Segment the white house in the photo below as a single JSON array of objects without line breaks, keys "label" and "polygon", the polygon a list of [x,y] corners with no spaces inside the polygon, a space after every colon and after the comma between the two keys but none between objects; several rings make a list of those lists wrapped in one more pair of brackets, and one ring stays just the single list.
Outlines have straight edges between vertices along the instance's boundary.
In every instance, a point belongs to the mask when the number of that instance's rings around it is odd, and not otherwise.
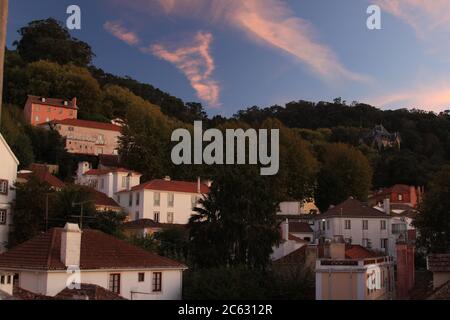
[{"label": "white house", "polygon": [[391,215],[373,208],[357,200],[351,198],[336,206],[331,208],[326,212],[317,216],[315,225],[316,233],[316,238],[320,238],[324,240],[329,241],[337,236],[342,236],[347,244],[351,244],[360,245],[366,248],[386,253],[394,257],[396,256],[396,242],[397,238],[392,231]]},{"label": "white house", "polygon": [[0,206],[0,253],[5,251],[8,240],[10,227],[13,223],[12,218],[12,211],[11,213],[12,204],[15,198],[15,191],[13,187],[16,181],[17,175],[17,169],[19,162],[0,132]]},{"label": "white house", "polygon": [[[95,285],[109,290],[127,299],[136,300],[177,300],[182,298],[182,271],[188,268],[180,263],[155,254],[137,247],[96,230],[80,230],[77,224],[66,224],[65,228],[54,228],[0,255],[0,278],[10,279],[13,274],[16,286],[33,293],[53,297],[57,296],[61,291],[72,288],[76,289],[78,285]],[[5,286],[4,291],[12,290],[12,286]]]},{"label": "white house", "polygon": [[172,180],[168,177],[162,180],[154,180],[117,193],[116,196],[117,201],[128,215],[130,221],[134,221],[144,219],[151,219],[157,223],[178,224],[187,224],[189,219],[193,212],[193,209],[197,204],[200,198],[209,192],[209,187],[198,180],[197,183],[193,182],[177,181]]},{"label": "white house", "polygon": [[[273,247],[273,251],[270,257],[272,261],[276,261],[282,258],[287,256],[303,247],[308,245],[309,241],[305,240],[302,238],[295,235],[291,232],[291,228],[294,224],[298,232],[298,228],[297,223],[290,223],[287,219],[280,224],[281,234],[282,239],[279,245]],[[304,224],[309,227],[306,223]]]},{"label": "white house", "polygon": [[141,174],[124,168],[114,168],[92,169],[89,162],[80,162],[78,166],[76,182],[77,184],[91,187],[113,199],[116,200],[115,195],[118,192],[124,190],[128,190],[140,184]]}]

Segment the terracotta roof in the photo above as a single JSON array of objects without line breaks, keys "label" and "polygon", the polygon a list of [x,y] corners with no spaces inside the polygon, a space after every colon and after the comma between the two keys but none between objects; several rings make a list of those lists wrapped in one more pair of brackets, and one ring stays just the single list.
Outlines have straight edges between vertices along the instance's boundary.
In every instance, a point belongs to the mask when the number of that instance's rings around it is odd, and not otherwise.
[{"label": "terracotta roof", "polygon": [[428,300],[450,300],[450,281],[448,281],[441,286],[437,288],[434,291],[427,299]]},{"label": "terracotta roof", "polygon": [[313,233],[313,231],[308,223],[302,222],[289,222],[289,232],[296,233]]},{"label": "terracotta roof", "polygon": [[427,257],[428,270],[432,272],[450,272],[450,254],[434,254]]},{"label": "terracotta roof", "polygon": [[34,293],[24,289],[17,286],[14,286],[13,291],[13,297],[19,300],[55,300],[51,297]]},{"label": "terracotta roof", "polygon": [[289,240],[298,242],[299,243],[305,243],[305,244],[309,243],[309,242],[305,240],[293,235],[289,233],[288,238]]},{"label": "terracotta roof", "polygon": [[122,128],[119,126],[108,123],[98,122],[85,120],[75,119],[65,119],[63,120],[55,120],[48,122],[51,124],[56,124],[67,125],[77,127],[82,127],[102,130],[111,131],[121,132]]},{"label": "terracotta roof", "polygon": [[357,200],[351,198],[336,206],[331,208],[323,214],[316,215],[316,218],[319,219],[331,217],[346,217],[350,218],[354,217],[377,218],[387,218],[390,216],[385,213],[375,209]]},{"label": "terracotta roof", "polygon": [[411,189],[411,186],[406,185],[402,184],[397,184],[390,187],[381,189],[375,192],[371,195],[369,196],[369,200],[370,199],[381,196],[382,195],[389,195],[393,193],[409,193]]},{"label": "terracotta roof", "polygon": [[274,261],[274,263],[279,264],[291,264],[295,263],[296,264],[304,262],[306,258],[306,250],[307,246],[305,245],[285,256],[278,259]]},{"label": "terracotta roof", "polygon": [[188,225],[178,224],[170,224],[155,222],[154,220],[150,219],[138,219],[140,220],[136,220],[124,223],[124,228],[129,229],[134,229],[155,228],[162,228],[160,229],[167,228],[186,228],[187,226]]},{"label": "terracotta roof", "polygon": [[382,256],[380,253],[377,253],[359,245],[347,245],[345,249],[346,260],[347,259],[359,259],[374,258]]},{"label": "terracotta roof", "polygon": [[72,289],[66,288],[56,295],[53,299],[60,300],[128,300],[115,293],[100,286],[91,284],[81,284],[79,289]]},{"label": "terracotta roof", "polygon": [[[80,270],[107,269],[154,268],[186,268],[183,264],[161,256],[132,245],[126,242],[96,230],[91,230],[85,229],[82,233],[80,260]],[[60,258],[61,238],[62,228],[54,228],[0,255],[0,268],[4,268],[14,270],[20,269],[35,270],[67,270]]]},{"label": "terracotta roof", "polygon": [[107,169],[91,169],[84,173],[84,175],[98,175],[96,176],[105,175],[111,173],[121,172],[122,173],[131,173],[137,175],[141,175],[140,173],[130,170],[123,168],[111,168]]},{"label": "terracotta roof", "polygon": [[[164,180],[153,180],[140,185],[136,186],[131,189],[133,191],[147,189],[145,190],[168,191],[176,192],[193,193],[198,193],[197,186],[198,188],[197,182],[191,182],[168,180]],[[201,182],[200,187],[200,193],[205,194],[209,192],[209,187]],[[121,192],[127,192],[125,190]]]},{"label": "terracotta roof", "polygon": [[87,189],[91,195],[95,205],[98,206],[103,206],[121,209],[120,205],[113,199],[109,197],[105,194],[93,188],[86,187],[86,191]]},{"label": "terracotta roof", "polygon": [[[43,97],[28,95],[28,99],[31,103],[43,105],[53,106],[65,108],[70,109],[78,109],[77,105],[76,104],[76,98],[75,98],[71,100],[60,99],[52,98],[46,98],[45,96],[45,102],[41,101]],[[67,105],[64,104],[65,101],[67,101]]]},{"label": "terracotta roof", "polygon": [[18,173],[17,176],[20,179],[28,180],[31,176],[33,176],[37,178],[39,182],[43,183],[44,182],[48,183],[52,187],[60,189],[64,187],[66,185],[62,181],[50,173],[46,165],[38,164],[32,164],[30,168],[32,172]]}]

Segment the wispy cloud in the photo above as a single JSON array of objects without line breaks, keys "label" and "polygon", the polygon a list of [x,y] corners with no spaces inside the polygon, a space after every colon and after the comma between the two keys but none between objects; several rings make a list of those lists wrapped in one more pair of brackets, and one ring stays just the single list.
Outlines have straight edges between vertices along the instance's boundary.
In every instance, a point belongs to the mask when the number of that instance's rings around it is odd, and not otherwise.
[{"label": "wispy cloud", "polygon": [[117,38],[125,42],[130,45],[136,45],[140,43],[140,40],[137,34],[133,32],[128,30],[123,26],[121,22],[116,21],[112,22],[113,21],[109,21],[104,24],[104,29],[111,33],[113,35]]},{"label": "wispy cloud", "polygon": [[151,53],[158,57],[175,65],[189,80],[191,85],[196,92],[198,97],[209,104],[210,107],[216,107],[220,106],[219,100],[220,92],[220,87],[217,81],[212,78],[213,71],[215,70],[215,64],[211,52],[211,44],[213,40],[213,34],[206,32],[198,32],[193,39],[189,41],[189,45],[175,47],[160,43],[153,45],[149,48],[141,50]]},{"label": "wispy cloud", "polygon": [[248,37],[265,45],[290,55],[307,66],[320,78],[328,80],[338,80],[345,79],[355,81],[369,81],[370,77],[353,72],[346,68],[340,61],[336,53],[328,46],[317,39],[315,30],[309,22],[295,15],[285,1],[279,0],[156,0],[138,0],[132,1],[114,0],[134,9],[146,10],[150,14],[154,14],[158,9],[165,14],[193,17],[200,19],[207,19],[212,23],[225,24],[237,28],[246,33]]},{"label": "wispy cloud", "polygon": [[408,24],[414,29],[418,36],[423,37],[429,32],[440,30],[445,30],[450,29],[450,1],[446,0],[376,0],[376,2],[382,9],[399,18]]},{"label": "wispy cloud", "polygon": [[438,112],[445,110],[450,109],[450,83],[443,81],[439,85],[427,86],[423,85],[421,86],[417,86],[407,89],[394,92],[368,100],[369,103],[372,103],[378,106],[383,107],[395,108],[401,106],[403,107],[414,108],[431,111]]}]

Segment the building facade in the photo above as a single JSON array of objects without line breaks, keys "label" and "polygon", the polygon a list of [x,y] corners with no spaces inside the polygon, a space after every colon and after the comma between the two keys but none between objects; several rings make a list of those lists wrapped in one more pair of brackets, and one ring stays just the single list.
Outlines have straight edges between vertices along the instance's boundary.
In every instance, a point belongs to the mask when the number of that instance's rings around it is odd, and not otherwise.
[{"label": "building facade", "polygon": [[76,97],[70,100],[49,98],[33,96],[29,95],[24,108],[24,116],[27,122],[32,125],[35,126],[46,123],[51,121],[69,119],[77,119],[77,114],[78,110]]},{"label": "building facade", "polygon": [[15,199],[15,193],[14,184],[16,183],[17,175],[17,169],[19,162],[0,132],[0,153],[1,157],[0,174],[0,253],[6,251],[9,236],[10,228],[13,222],[12,205]]},{"label": "building facade", "polygon": [[65,228],[55,228],[5,253],[0,255],[0,278],[12,276],[17,286],[32,293],[46,296],[54,297],[64,290],[72,287],[76,289],[78,285],[84,284],[97,285],[119,295],[124,298],[134,300],[180,300],[182,293],[182,273],[187,267],[180,263],[157,255],[95,230],[79,230],[78,225],[66,224]]},{"label": "building facade", "polygon": [[199,181],[195,182],[173,181],[168,177],[162,180],[155,180],[133,187],[129,190],[125,190],[117,193],[116,200],[128,215],[130,221],[145,219],[150,219],[157,223],[174,224],[187,224],[194,208],[202,197],[209,192],[209,187]]},{"label": "building facade", "polygon": [[92,121],[73,119],[64,119],[62,120],[55,120],[42,124],[41,126],[48,129],[56,130],[66,141],[65,146],[68,152],[74,154],[93,155],[97,156],[103,154],[110,155],[114,155],[118,154],[119,143],[118,138],[120,137],[122,128],[119,126],[108,123],[104,123]]}]

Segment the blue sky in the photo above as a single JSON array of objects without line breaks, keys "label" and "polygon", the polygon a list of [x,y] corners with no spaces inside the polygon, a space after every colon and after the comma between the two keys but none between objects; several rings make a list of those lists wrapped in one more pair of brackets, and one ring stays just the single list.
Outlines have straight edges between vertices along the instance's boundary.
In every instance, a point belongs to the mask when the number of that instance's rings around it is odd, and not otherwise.
[{"label": "blue sky", "polygon": [[[201,101],[207,108],[208,113],[230,115],[240,109],[255,105],[268,106],[300,99],[318,101],[341,97],[349,102],[356,100],[385,108],[414,107],[429,110],[438,111],[450,108],[450,45],[447,38],[450,33],[450,1],[404,0],[242,0],[90,0],[67,1],[63,0],[11,0],[8,30],[8,47],[18,38],[17,30],[32,20],[54,17],[64,22],[67,18],[66,9],[71,4],[79,4],[82,14],[82,29],[71,31],[72,35],[90,44],[97,56],[93,64],[111,73],[130,76],[140,81],[149,83],[187,101]],[[370,30],[366,27],[367,7],[374,3],[381,7],[382,30]]]}]

